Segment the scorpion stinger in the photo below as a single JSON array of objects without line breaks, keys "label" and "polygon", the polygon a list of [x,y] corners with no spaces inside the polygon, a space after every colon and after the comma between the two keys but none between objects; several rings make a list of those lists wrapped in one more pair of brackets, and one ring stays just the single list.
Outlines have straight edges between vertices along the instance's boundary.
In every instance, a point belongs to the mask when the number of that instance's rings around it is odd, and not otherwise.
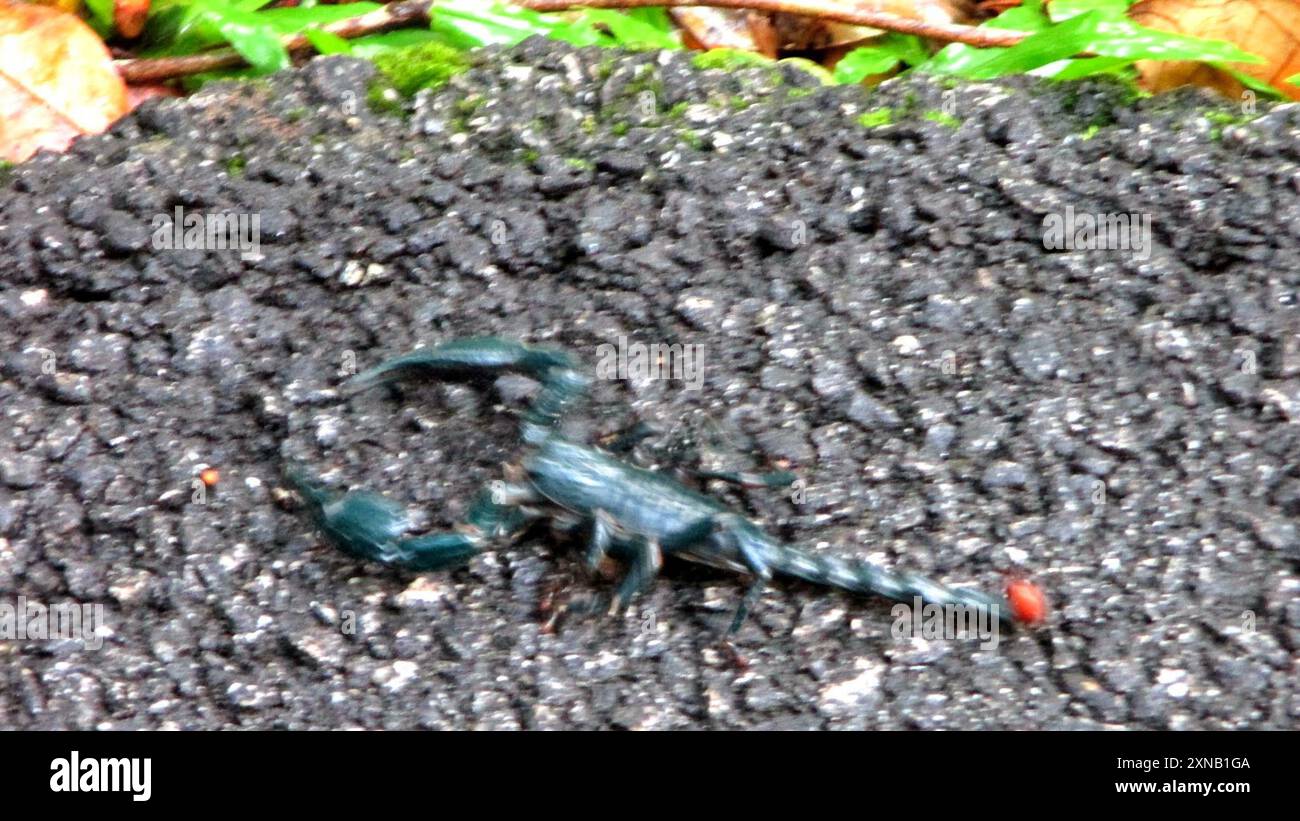
[{"label": "scorpion stinger", "polygon": [[[608,556],[623,563],[628,571],[613,598],[611,611],[618,611],[656,579],[664,556],[673,556],[749,574],[753,579],[728,632],[736,632],[772,576],[787,575],[818,584],[910,602],[915,596],[933,604],[985,608],[1005,623],[1035,623],[1046,617],[1046,600],[1034,585],[1019,579],[1009,600],[976,591],[950,587],[918,575],[884,568],[869,563],[824,557],[781,542],[715,499],[687,487],[666,474],[636,466],[604,450],[566,439],[559,424],[585,397],[589,381],[566,354],[493,337],[458,340],[398,357],[358,376],[353,387],[362,388],[408,378],[482,382],[510,372],[536,379],[542,386],[524,413],[522,431],[526,452],[519,467],[481,491],[462,527],[450,533],[406,537],[410,519],[398,504],[375,493],[361,490],[338,496],[293,470],[290,475],[319,530],[332,544],[351,555],[417,571],[441,569],[462,563],[499,540],[520,536],[539,517],[562,523],[566,532],[590,534],[585,564],[594,568]],[[705,473],[705,477],[754,486],[774,486],[790,481],[791,474]]]}]

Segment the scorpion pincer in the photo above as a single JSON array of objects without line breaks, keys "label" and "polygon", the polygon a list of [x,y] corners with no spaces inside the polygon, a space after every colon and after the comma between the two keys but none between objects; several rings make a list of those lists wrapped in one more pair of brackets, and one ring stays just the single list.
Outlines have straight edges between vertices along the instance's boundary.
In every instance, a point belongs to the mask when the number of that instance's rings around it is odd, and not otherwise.
[{"label": "scorpion pincer", "polygon": [[[746,573],[753,580],[737,609],[728,633],[735,633],[773,575],[789,576],[816,584],[911,603],[915,596],[930,604],[983,607],[1005,624],[1042,622],[1046,603],[1037,587],[1023,580],[1010,583],[1005,598],[969,589],[950,587],[916,574],[888,569],[869,562],[823,556],[783,543],[715,499],[688,488],[669,475],[633,465],[613,453],[567,439],[559,430],[561,421],[584,400],[589,382],[566,353],[490,337],[461,339],[391,359],[354,378],[355,391],[407,379],[484,382],[505,374],[524,375],[541,386],[522,416],[522,438],[525,450],[520,469],[480,490],[462,526],[449,532],[409,536],[410,520],[402,506],[375,492],[356,490],[340,495],[295,469],[287,471],[320,533],[333,545],[351,556],[413,571],[436,571],[464,564],[477,554],[519,537],[540,519],[549,519],[565,531],[586,534],[585,567],[594,572],[608,556],[626,565],[626,572],[611,600],[610,613],[617,613],[655,580],[666,555]],[[794,476],[710,473],[709,477],[746,485],[788,483]]]}]

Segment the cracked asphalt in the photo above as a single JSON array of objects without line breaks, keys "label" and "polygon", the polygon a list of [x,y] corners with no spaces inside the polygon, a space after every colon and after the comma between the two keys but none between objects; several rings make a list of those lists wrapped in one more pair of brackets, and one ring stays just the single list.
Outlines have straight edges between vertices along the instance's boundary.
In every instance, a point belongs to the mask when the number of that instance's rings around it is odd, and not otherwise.
[{"label": "cracked asphalt", "polygon": [[[477,56],[478,65],[394,118],[367,109],[369,65],[332,57],[251,85],[215,85],[188,99],[150,102],[109,132],[3,173],[0,226],[0,600],[102,604],[101,649],[76,641],[0,640],[0,725],[17,728],[1295,728],[1299,716],[1300,582],[1300,107],[1261,105],[1258,119],[1232,125],[1229,106],[1194,91],[1134,102],[1110,84],[890,82],[876,91],[822,87],[795,68],[695,71],[687,54],[619,54],[534,41]],[[740,667],[715,642],[745,586],[727,573],[674,565],[625,618],[571,617],[553,634],[543,630],[547,605],[609,584],[580,574],[572,547],[543,533],[448,573],[417,575],[356,563],[320,542],[279,477],[284,459],[299,459],[337,486],[367,486],[406,501],[429,529],[450,526],[516,451],[513,415],[532,385],[503,378],[494,392],[438,385],[342,398],[347,373],[422,344],[484,333],[561,346],[594,367],[602,343],[702,345],[702,382],[601,380],[572,435],[597,439],[644,420],[663,431],[636,454],[651,465],[693,441],[706,468],[794,468],[800,491],[710,489],[787,540],[989,589],[1022,574],[1046,588],[1053,612],[1045,629],[1003,634],[998,645],[892,636],[890,604],[780,580],[767,591],[737,639]],[[176,211],[257,215],[261,254],[155,248],[155,218]],[[1045,249],[1044,217],[1075,213],[1150,216],[1150,251]],[[209,467],[220,472],[211,488],[194,482]]]}]

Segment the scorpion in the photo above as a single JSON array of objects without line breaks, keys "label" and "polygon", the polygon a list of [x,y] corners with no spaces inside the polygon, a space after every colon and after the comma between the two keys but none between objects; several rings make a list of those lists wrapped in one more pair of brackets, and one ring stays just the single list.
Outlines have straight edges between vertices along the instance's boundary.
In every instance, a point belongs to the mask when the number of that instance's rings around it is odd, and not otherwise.
[{"label": "scorpion", "polygon": [[[774,575],[783,575],[819,585],[911,603],[917,597],[928,604],[983,607],[1004,625],[1042,622],[1047,609],[1040,589],[1019,578],[1008,583],[1005,598],[970,589],[947,586],[918,574],[888,569],[870,562],[827,557],[779,541],[745,517],[665,473],[629,463],[617,455],[629,449],[627,441],[607,450],[570,440],[560,430],[561,421],[585,399],[590,382],[566,352],[493,337],[459,339],[394,358],[354,377],[345,391],[352,394],[377,386],[410,379],[485,383],[507,374],[526,376],[541,385],[521,416],[522,461],[480,490],[462,523],[450,531],[410,536],[411,520],[402,504],[370,490],[353,490],[342,495],[293,466],[286,471],[318,531],[329,543],[350,556],[420,573],[455,568],[481,553],[519,538],[539,520],[548,519],[561,531],[586,536],[585,568],[593,574],[610,558],[627,568],[611,599],[608,612],[615,616],[656,579],[666,555],[747,574],[753,579],[739,603],[726,635],[735,634]],[[715,472],[701,475],[745,486],[785,484],[794,476]],[[629,435],[632,442],[648,434],[641,430]]]}]

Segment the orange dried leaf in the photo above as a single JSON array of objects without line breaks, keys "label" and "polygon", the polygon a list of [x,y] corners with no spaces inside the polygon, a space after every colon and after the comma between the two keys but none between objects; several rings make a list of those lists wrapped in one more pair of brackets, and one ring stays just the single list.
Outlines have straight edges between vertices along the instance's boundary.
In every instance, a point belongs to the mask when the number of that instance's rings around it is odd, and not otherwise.
[{"label": "orange dried leaf", "polygon": [[114,27],[123,36],[127,38],[135,38],[142,32],[149,12],[151,0],[114,0]]},{"label": "orange dried leaf", "polygon": [[0,4],[0,158],[20,163],[41,148],[63,151],[77,135],[100,133],[127,111],[126,86],[115,71],[108,51],[97,35],[76,16],[42,6]]},{"label": "orange dried leaf", "polygon": [[74,14],[80,11],[82,7],[82,0],[26,0],[35,4],[54,8]]},{"label": "orange dried leaf", "polygon": [[[1293,99],[1300,99],[1300,89],[1285,82],[1287,78],[1300,72],[1300,5],[1293,0],[1143,0],[1129,9],[1132,19],[1142,25],[1202,38],[1228,41],[1263,58],[1266,62],[1253,64],[1232,64],[1232,68],[1275,87]],[[1239,96],[1243,90],[1241,84],[1228,74],[1205,64],[1187,61],[1169,62],[1142,61],[1137,64],[1145,86],[1157,92],[1184,85],[1206,86],[1232,97]]]}]

